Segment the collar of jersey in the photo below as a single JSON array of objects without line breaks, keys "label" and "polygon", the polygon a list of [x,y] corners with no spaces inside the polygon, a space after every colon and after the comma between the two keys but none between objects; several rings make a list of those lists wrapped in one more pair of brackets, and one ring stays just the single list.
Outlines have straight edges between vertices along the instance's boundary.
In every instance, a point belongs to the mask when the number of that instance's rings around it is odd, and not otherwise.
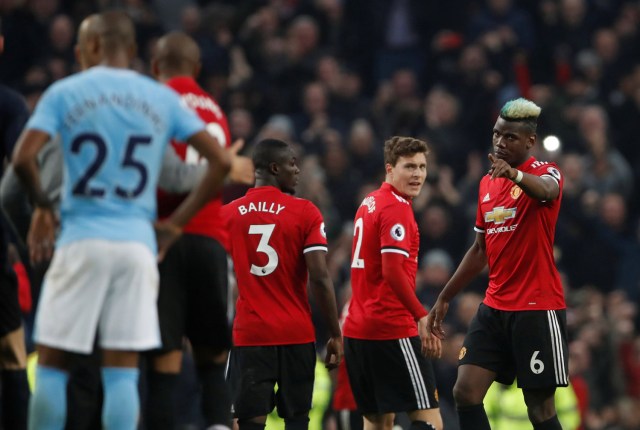
[{"label": "collar of jersey", "polygon": [[405,199],[409,202],[411,203],[412,202],[412,198],[403,193],[399,191],[389,183],[388,182],[384,182],[381,188],[392,192]]}]

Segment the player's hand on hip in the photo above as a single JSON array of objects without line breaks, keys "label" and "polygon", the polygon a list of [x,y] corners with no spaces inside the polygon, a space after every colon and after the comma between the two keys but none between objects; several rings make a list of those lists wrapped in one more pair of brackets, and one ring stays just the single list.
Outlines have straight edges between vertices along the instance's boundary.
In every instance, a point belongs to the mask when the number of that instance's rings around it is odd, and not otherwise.
[{"label": "player's hand on hip", "polygon": [[253,185],[255,181],[254,166],[252,160],[248,157],[239,155],[239,152],[244,145],[244,140],[240,139],[234,142],[228,150],[231,156],[231,170],[229,174],[229,179],[233,182],[248,185]]},{"label": "player's hand on hip", "polygon": [[182,229],[174,224],[167,221],[159,221],[154,224],[154,226],[158,248],[158,262],[161,262],[164,258],[168,250],[171,246],[182,234]]},{"label": "player's hand on hip", "polygon": [[36,207],[32,216],[29,232],[27,238],[27,244],[29,248],[30,260],[35,264],[50,260],[53,254],[55,239],[55,234],[58,224],[55,216],[51,208]]},{"label": "player's hand on hip", "polygon": [[449,303],[438,299],[430,311],[426,318],[426,327],[428,332],[433,335],[440,339],[444,339],[445,333],[442,327],[443,320],[448,310]]},{"label": "player's hand on hip", "polygon": [[418,322],[418,331],[421,343],[421,352],[425,357],[432,358],[440,358],[442,351],[441,341],[438,337],[434,336],[428,328],[428,321],[429,315],[428,315],[421,318]]},{"label": "player's hand on hip", "polygon": [[338,367],[341,362],[343,358],[344,352],[343,341],[342,337],[333,337],[328,340],[326,347],[325,367],[330,370]]}]

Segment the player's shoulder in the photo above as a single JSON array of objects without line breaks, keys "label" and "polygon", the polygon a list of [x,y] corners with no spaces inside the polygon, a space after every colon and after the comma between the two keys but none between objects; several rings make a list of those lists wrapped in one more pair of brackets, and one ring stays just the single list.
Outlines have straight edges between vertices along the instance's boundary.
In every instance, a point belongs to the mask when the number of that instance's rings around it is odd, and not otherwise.
[{"label": "player's shoulder", "polygon": [[367,196],[374,200],[377,207],[381,209],[392,211],[412,211],[411,201],[400,194],[392,188],[381,187],[381,188],[373,192]]},{"label": "player's shoulder", "polygon": [[558,181],[561,179],[562,175],[558,165],[552,161],[548,161],[538,160],[532,157],[525,163],[523,170],[536,175],[541,176],[550,176]]}]

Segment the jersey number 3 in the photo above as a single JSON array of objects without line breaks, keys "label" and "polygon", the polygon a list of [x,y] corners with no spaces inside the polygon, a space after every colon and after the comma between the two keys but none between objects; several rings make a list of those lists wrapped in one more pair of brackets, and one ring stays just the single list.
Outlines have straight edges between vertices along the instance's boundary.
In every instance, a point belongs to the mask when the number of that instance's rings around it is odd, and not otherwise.
[{"label": "jersey number 3", "polygon": [[275,224],[267,224],[265,225],[250,225],[248,233],[251,234],[257,234],[261,236],[256,250],[258,252],[266,254],[268,258],[267,264],[263,266],[259,266],[252,264],[250,269],[250,273],[257,276],[266,276],[274,272],[278,265],[279,261],[278,255],[275,249],[268,244],[275,227]]}]

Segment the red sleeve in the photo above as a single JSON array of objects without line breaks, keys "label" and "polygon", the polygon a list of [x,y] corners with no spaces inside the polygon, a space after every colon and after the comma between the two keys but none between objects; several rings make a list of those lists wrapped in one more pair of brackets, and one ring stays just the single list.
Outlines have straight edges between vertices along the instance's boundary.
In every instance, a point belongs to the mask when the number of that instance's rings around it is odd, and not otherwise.
[{"label": "red sleeve", "polygon": [[403,269],[403,264],[406,257],[400,254],[394,253],[382,253],[382,274],[384,279],[390,286],[400,301],[412,315],[416,321],[423,317],[428,313],[424,307],[419,301],[411,284],[407,278],[407,274]]},{"label": "red sleeve", "polygon": [[322,250],[326,252],[328,251],[327,246],[327,242],[324,222],[320,211],[313,203],[308,202],[305,208],[304,216],[307,223],[307,228],[304,245],[304,252],[308,252],[314,250]]}]

